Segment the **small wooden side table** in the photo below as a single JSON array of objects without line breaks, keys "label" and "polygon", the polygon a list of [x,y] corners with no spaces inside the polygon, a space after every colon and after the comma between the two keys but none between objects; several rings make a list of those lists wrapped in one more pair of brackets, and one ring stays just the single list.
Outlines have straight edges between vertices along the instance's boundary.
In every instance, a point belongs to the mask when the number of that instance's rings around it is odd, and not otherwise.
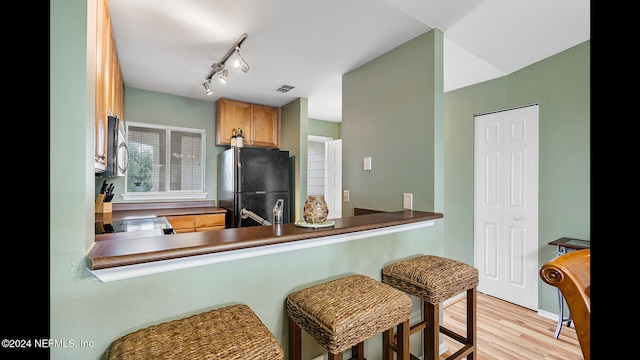
[{"label": "small wooden side table", "polygon": [[[563,237],[548,243],[550,245],[557,246],[557,257],[576,250],[590,248],[590,241],[578,239]],[[565,301],[560,290],[558,288],[559,314],[557,327],[553,337],[558,340],[563,323],[566,322],[569,327],[572,321],[570,313],[564,318],[564,307]]]}]

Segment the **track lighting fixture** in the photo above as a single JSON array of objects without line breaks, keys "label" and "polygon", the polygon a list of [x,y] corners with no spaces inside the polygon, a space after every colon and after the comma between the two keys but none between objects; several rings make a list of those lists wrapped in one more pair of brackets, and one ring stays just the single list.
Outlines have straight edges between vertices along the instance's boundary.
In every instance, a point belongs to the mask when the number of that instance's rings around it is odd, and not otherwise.
[{"label": "track lighting fixture", "polygon": [[226,68],[226,62],[231,56],[235,54],[234,61],[234,67],[246,73],[249,71],[249,66],[245,59],[242,56],[240,52],[241,46],[248,36],[245,32],[235,43],[223,57],[220,62],[211,65],[212,70],[209,73],[206,78],[206,82],[202,84],[207,95],[211,95],[213,92],[211,88],[211,80],[214,75],[220,73],[219,80],[222,84],[227,84],[228,71]]}]

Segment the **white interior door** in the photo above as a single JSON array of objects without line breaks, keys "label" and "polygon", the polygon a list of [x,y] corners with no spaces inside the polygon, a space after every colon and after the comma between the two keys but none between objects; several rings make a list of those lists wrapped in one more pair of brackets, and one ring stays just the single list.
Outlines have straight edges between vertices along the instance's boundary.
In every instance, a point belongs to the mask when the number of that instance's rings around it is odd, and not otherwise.
[{"label": "white interior door", "polygon": [[538,113],[538,104],[520,108],[475,116],[474,124],[474,262],[479,271],[479,280],[478,291],[491,295],[533,310],[537,310],[538,304],[538,170],[539,124]]}]

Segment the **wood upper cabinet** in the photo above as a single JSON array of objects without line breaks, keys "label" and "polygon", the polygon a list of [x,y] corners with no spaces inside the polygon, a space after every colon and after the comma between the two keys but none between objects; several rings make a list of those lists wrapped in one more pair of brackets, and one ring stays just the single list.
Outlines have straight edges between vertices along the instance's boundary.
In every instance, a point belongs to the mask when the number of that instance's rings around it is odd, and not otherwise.
[{"label": "wood upper cabinet", "polygon": [[107,24],[108,20],[107,10],[102,0],[97,2],[96,25],[96,60],[95,103],[95,151],[94,168],[96,173],[106,171],[107,132],[107,128],[105,92],[105,80],[104,75],[108,53],[108,49],[105,45],[105,38],[108,28]]},{"label": "wood upper cabinet", "polygon": [[204,231],[220,230],[225,228],[225,213],[217,213],[215,214],[206,214],[186,215],[166,216],[167,219],[172,226],[175,232],[179,234],[180,233]]},{"label": "wood upper cabinet", "polygon": [[280,148],[280,108],[248,103],[227,99],[220,99],[216,102],[215,145],[220,146],[230,146],[230,140],[233,129],[241,128],[245,137],[244,144],[245,147],[255,147]]},{"label": "wood upper cabinet", "polygon": [[123,120],[124,104],[124,83],[121,71],[111,24],[107,0],[97,0],[96,27],[96,68],[95,111],[95,152],[94,167],[96,173],[105,172],[108,152],[108,146],[107,142],[108,116],[112,114]]},{"label": "wood upper cabinet", "polygon": [[259,146],[279,148],[280,146],[280,110],[281,109],[262,105],[252,104],[252,119],[253,119],[251,135],[247,141],[250,146]]}]

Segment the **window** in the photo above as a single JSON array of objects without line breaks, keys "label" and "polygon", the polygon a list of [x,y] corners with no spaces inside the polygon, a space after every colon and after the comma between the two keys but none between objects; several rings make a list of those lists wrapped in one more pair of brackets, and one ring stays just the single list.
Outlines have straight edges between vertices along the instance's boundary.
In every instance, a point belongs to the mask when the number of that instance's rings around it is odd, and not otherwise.
[{"label": "window", "polygon": [[123,196],[124,200],[159,200],[192,199],[207,198],[204,192],[205,136],[205,130],[131,122],[127,122],[127,142],[129,150],[129,165],[126,175],[126,190]]}]

